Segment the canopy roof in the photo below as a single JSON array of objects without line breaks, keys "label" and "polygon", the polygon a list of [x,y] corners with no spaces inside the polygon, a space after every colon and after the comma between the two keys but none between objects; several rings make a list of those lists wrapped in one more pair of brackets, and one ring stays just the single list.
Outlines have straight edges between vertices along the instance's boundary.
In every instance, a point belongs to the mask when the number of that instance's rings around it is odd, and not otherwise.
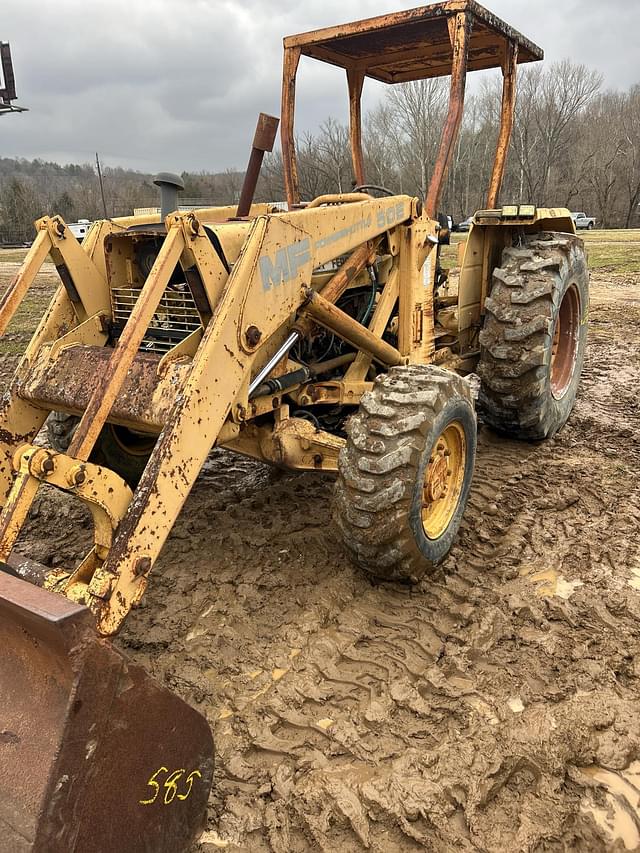
[{"label": "canopy roof", "polygon": [[467,67],[469,71],[501,67],[504,59],[506,47],[510,41],[518,45],[518,64],[541,60],[545,54],[540,48],[473,0],[449,0],[444,2],[287,37],[283,40],[285,48],[299,47],[302,54],[347,69],[358,69],[371,78],[387,83],[395,83],[450,75],[453,59],[448,21],[459,12],[468,12],[472,24]]}]

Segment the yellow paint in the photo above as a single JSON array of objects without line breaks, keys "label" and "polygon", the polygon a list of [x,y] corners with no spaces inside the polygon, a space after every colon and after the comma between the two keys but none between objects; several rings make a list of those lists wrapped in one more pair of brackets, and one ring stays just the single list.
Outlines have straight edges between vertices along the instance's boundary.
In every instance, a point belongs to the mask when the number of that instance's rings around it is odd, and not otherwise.
[{"label": "yellow paint", "polygon": [[[164,786],[166,790],[164,797],[164,804],[168,805],[175,799],[177,792],[177,781],[185,772],[184,768],[177,770],[170,774],[165,782]],[[185,798],[189,795],[187,794],[182,798]]]},{"label": "yellow paint", "polygon": [[284,669],[276,668],[271,673],[273,681],[277,681],[281,679],[289,670],[288,668]]},{"label": "yellow paint", "polygon": [[531,569],[524,568],[520,573],[521,576],[526,576],[536,584],[536,594],[540,597],[557,597],[568,600],[578,587],[583,585],[582,581],[577,580],[573,581],[568,581],[553,568],[542,570],[531,574]]},{"label": "yellow paint", "polygon": [[186,780],[189,784],[188,790],[182,794],[177,792],[177,796],[179,800],[184,800],[188,797],[191,792],[193,784],[194,777],[202,778],[201,772],[197,770],[194,770],[188,775]]},{"label": "yellow paint", "polygon": [[154,797],[146,800],[140,800],[139,803],[145,805],[150,805],[154,803],[158,795],[160,790],[160,786],[156,779],[159,774],[163,772],[168,772],[168,768],[163,766],[162,765],[159,769],[152,774],[147,783],[147,785],[155,789]]},{"label": "yellow paint", "polygon": [[227,708],[225,708],[218,714],[218,719],[223,720],[233,716],[233,711]]},{"label": "yellow paint", "polygon": [[253,681],[254,680],[263,673],[264,669],[257,669],[248,673],[249,679],[250,677]]},{"label": "yellow paint", "polygon": [[[187,787],[185,791],[179,792],[178,783],[182,778],[186,772],[185,768],[178,769],[170,772],[166,766],[162,766],[152,774],[147,783],[147,785],[155,790],[154,796],[146,800],[139,800],[139,804],[146,805],[151,805],[156,802],[162,786],[166,789],[163,798],[164,805],[169,805],[176,799],[183,801],[187,799],[191,793],[195,777],[202,778],[202,773],[198,770],[192,770],[186,778]],[[162,785],[157,781],[157,777],[164,773],[169,774]]]},{"label": "yellow paint", "polygon": [[317,721],[316,725],[320,728],[326,731],[329,728],[334,724],[334,720],[328,718],[324,718]]},{"label": "yellow paint", "polygon": [[463,425],[458,421],[451,421],[445,428],[435,442],[431,452],[430,464],[425,468],[421,516],[425,535],[432,540],[440,539],[448,528],[457,510],[464,482],[466,459],[466,440]]}]

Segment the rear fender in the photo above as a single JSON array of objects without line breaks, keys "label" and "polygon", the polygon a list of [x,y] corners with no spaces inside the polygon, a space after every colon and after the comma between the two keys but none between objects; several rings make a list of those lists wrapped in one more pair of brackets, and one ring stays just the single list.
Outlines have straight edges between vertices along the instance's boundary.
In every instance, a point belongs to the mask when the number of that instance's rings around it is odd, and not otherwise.
[{"label": "rear fender", "polygon": [[[520,215],[521,207],[515,207],[492,210],[481,210],[476,213],[465,246],[461,262],[458,303],[458,323],[461,353],[472,353],[478,349],[478,338],[485,299],[488,294],[492,272],[499,265],[503,249],[513,244],[518,235],[549,231],[576,234],[575,226],[569,210],[565,208],[532,208],[536,212],[529,216]],[[516,211],[517,215],[505,215],[505,212]]]}]

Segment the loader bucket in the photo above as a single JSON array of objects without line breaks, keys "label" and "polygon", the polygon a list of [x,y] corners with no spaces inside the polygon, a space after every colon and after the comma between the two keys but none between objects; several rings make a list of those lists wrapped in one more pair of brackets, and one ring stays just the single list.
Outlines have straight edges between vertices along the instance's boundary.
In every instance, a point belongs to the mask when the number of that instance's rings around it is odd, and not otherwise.
[{"label": "loader bucket", "polygon": [[152,678],[96,632],[89,609],[0,570],[0,853],[152,853],[186,851],[204,827],[213,770],[213,740],[208,724],[200,714]]}]

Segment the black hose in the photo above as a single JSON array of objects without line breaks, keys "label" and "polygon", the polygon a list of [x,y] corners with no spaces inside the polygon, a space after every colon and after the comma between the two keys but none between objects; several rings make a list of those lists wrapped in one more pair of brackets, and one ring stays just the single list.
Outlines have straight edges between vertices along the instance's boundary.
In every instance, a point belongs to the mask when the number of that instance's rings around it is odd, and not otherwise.
[{"label": "black hose", "polygon": [[374,306],[378,288],[378,283],[376,274],[372,265],[369,268],[370,275],[372,282],[372,291],[369,302],[362,317],[359,321],[362,325],[366,325],[371,315]]},{"label": "black hose", "polygon": [[276,378],[268,379],[260,385],[256,387],[250,395],[250,399],[275,393],[284,391],[309,380],[311,376],[310,370],[306,367],[301,367],[296,370]]}]

